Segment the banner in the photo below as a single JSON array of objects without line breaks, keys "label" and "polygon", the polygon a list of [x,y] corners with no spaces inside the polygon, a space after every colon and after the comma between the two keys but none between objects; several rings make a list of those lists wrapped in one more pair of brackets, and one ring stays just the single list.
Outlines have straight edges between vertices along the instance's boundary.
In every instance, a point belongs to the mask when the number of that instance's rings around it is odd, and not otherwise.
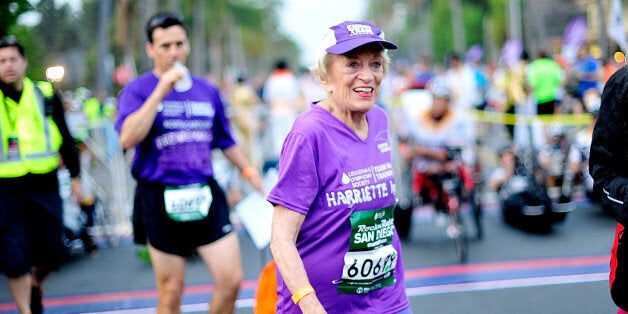
[{"label": "banner", "polygon": [[622,52],[627,53],[628,44],[625,31],[623,17],[623,11],[622,4],[620,0],[611,0],[610,8],[609,13],[608,26],[607,30],[609,38],[616,42],[620,48]]},{"label": "banner", "polygon": [[571,19],[567,24],[563,32],[563,45],[561,50],[561,54],[567,63],[571,64],[576,60],[579,47],[585,43],[586,38],[587,24],[586,17],[582,16],[578,16]]},{"label": "banner", "polygon": [[512,67],[516,65],[521,59],[522,54],[523,50],[523,45],[521,40],[517,38],[509,38],[505,43],[502,49],[500,60],[500,64],[504,64],[508,67]]},{"label": "banner", "polygon": [[482,46],[478,44],[474,44],[474,45],[470,47],[465,56],[465,61],[469,63],[475,63],[480,62],[482,58],[484,53],[483,52]]}]

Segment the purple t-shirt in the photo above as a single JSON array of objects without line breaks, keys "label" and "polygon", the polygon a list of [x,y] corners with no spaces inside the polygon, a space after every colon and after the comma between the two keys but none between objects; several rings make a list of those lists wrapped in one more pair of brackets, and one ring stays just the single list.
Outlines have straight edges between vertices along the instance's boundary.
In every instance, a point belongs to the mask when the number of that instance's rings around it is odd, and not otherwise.
[{"label": "purple t-shirt", "polygon": [[[299,116],[285,141],[279,163],[279,180],[267,198],[271,203],[281,205],[306,216],[298,235],[296,246],[307,270],[309,279],[325,309],[330,313],[395,313],[409,306],[404,286],[404,272],[399,239],[392,225],[392,216],[388,221],[391,245],[397,252],[392,284],[365,294],[339,293],[339,280],[342,276],[345,256],[349,250],[351,239],[357,237],[352,232],[352,214],[369,212],[376,209],[389,208],[395,204],[395,179],[392,167],[387,116],[383,110],[376,106],[367,113],[369,131],[367,139],[363,141],[346,125],[320,106],[314,104],[310,109]],[[290,292],[278,273],[278,287],[279,299],[277,305],[278,313],[299,313],[300,309],[292,303]]]},{"label": "purple t-shirt", "polygon": [[[182,93],[172,90],[161,102],[151,130],[145,139],[135,147],[135,156],[132,168],[132,174],[139,181],[155,182],[170,185],[184,185],[193,183],[206,182],[213,174],[211,159],[211,149],[216,148],[225,149],[235,145],[218,90],[206,80],[194,76],[192,89]],[[155,88],[159,80],[152,71],[143,74],[126,86],[119,97],[118,117],[115,126],[119,133],[126,117],[140,108]]]}]

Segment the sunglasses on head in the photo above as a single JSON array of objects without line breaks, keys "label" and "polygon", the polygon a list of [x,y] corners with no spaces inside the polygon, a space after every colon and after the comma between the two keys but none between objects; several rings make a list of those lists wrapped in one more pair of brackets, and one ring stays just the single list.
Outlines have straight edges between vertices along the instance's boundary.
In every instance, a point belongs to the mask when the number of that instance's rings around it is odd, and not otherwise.
[{"label": "sunglasses on head", "polygon": [[152,29],[160,27],[164,28],[170,26],[175,25],[179,25],[183,24],[182,18],[179,16],[173,13],[164,13],[162,14],[158,14],[151,18],[148,24],[148,27]]},{"label": "sunglasses on head", "polygon": [[15,36],[10,35],[8,36],[7,36],[0,38],[0,47],[2,48],[6,47],[15,46],[19,43],[18,42]]},{"label": "sunglasses on head", "polygon": [[152,43],[152,35],[153,31],[157,28],[167,28],[171,26],[178,25],[184,26],[182,18],[178,15],[174,13],[168,12],[162,12],[154,15],[150,19],[146,25],[146,34],[148,41]]}]

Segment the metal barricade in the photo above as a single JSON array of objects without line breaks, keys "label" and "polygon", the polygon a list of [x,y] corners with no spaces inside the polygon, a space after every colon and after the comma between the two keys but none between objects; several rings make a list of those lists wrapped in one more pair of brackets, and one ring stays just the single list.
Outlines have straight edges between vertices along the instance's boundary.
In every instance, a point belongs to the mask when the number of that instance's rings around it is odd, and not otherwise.
[{"label": "metal barricade", "polygon": [[83,140],[91,156],[89,163],[84,162],[80,165],[83,179],[91,188],[97,201],[95,217],[94,236],[100,236],[105,238],[109,244],[115,245],[121,237],[130,236],[132,232],[131,217],[135,182],[131,176],[129,169],[134,151],[128,151],[124,153],[118,141],[118,137],[111,120],[103,120],[89,128],[89,136]]}]

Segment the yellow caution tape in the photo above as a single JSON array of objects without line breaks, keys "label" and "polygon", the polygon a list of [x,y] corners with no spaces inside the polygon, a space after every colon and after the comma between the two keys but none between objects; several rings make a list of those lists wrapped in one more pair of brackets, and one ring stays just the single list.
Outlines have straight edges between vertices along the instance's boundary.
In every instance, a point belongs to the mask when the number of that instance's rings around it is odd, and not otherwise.
[{"label": "yellow caution tape", "polygon": [[585,126],[589,125],[594,121],[590,114],[586,113],[580,114],[545,114],[539,115],[517,114],[503,113],[491,111],[471,110],[467,112],[477,121],[485,123],[492,123],[513,125],[518,124],[532,124],[536,122],[547,125],[580,126]]}]

